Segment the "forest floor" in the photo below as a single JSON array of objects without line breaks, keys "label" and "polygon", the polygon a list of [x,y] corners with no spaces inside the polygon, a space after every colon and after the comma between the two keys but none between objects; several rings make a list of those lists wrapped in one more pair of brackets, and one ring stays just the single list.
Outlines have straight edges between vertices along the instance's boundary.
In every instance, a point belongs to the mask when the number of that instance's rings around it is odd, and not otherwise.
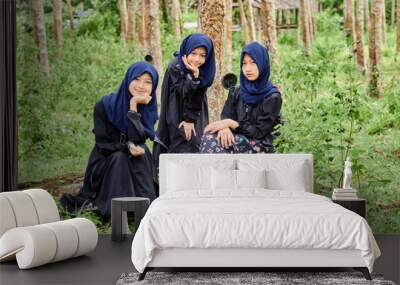
[{"label": "forest floor", "polygon": [[39,188],[46,190],[54,196],[59,197],[65,193],[74,193],[72,194],[78,193],[83,184],[84,176],[81,174],[72,173],[74,174],[69,174],[61,176],[49,178],[39,181],[19,183],[18,185],[18,189]]}]

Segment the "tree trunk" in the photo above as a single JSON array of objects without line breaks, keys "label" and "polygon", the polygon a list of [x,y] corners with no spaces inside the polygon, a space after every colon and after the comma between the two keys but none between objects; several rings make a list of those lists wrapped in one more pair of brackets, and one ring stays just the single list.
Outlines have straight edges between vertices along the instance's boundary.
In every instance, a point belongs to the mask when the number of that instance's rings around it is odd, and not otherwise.
[{"label": "tree trunk", "polygon": [[[160,33],[159,5],[159,0],[149,0],[150,8],[149,12],[150,32],[151,37],[150,42],[150,46],[151,46],[150,50],[153,57],[154,64],[160,76],[160,82],[162,82],[163,67],[162,60],[162,53]],[[161,89],[158,87],[157,92],[158,102],[160,102]]]},{"label": "tree trunk", "polygon": [[163,19],[164,23],[168,23],[168,0],[161,0],[161,7]]},{"label": "tree trunk", "polygon": [[278,26],[281,27],[283,22],[282,11],[283,10],[277,10],[277,19],[278,17],[277,22]]},{"label": "tree trunk", "polygon": [[312,7],[313,7],[311,0],[308,0],[307,2],[308,8],[307,6],[308,16],[308,22],[309,26],[310,36],[311,43],[313,42],[314,38],[314,29],[312,17],[313,11]]},{"label": "tree trunk", "polygon": [[198,16],[197,19],[197,32],[200,33],[201,33],[201,16],[200,18],[201,9],[202,5],[201,0],[198,0],[197,11]]},{"label": "tree trunk", "polygon": [[119,0],[118,3],[119,3],[120,19],[120,35],[121,39],[125,42],[128,42],[128,20],[127,9],[126,0]]},{"label": "tree trunk", "polygon": [[253,4],[253,0],[248,0],[248,9],[249,19],[250,29],[251,41],[256,41],[256,31],[255,26],[254,13]]},{"label": "tree trunk", "polygon": [[382,0],[372,0],[370,23],[369,49],[369,85],[368,92],[370,96],[375,97],[382,97],[382,85],[380,77],[380,70],[379,68],[381,52],[380,50],[382,26]]},{"label": "tree trunk", "polygon": [[317,31],[317,23],[316,16],[318,12],[318,3],[316,6],[316,1],[312,0],[310,0],[311,7],[310,11],[312,11],[311,14],[312,32],[313,37],[314,39]]},{"label": "tree trunk", "polygon": [[179,0],[172,0],[172,22],[174,34],[175,38],[180,41],[181,37],[180,20],[180,4]]},{"label": "tree trunk", "polygon": [[254,14],[255,26],[256,41],[260,41],[262,37],[261,35],[262,33],[261,25],[260,12],[258,8],[257,9],[253,9]]},{"label": "tree trunk", "polygon": [[272,57],[272,61],[275,65],[279,65],[279,59],[277,47],[277,43],[276,20],[276,11],[274,3],[274,0],[262,0],[260,4],[261,12],[261,19],[262,19],[261,23],[263,34],[263,41],[268,49]]},{"label": "tree trunk", "polygon": [[364,15],[365,19],[366,31],[369,31],[370,21],[370,13],[369,4],[369,0],[364,0]]},{"label": "tree trunk", "polygon": [[36,30],[35,20],[33,16],[33,13],[32,16],[32,35],[34,43],[37,48],[39,47],[39,43],[38,34]]},{"label": "tree trunk", "polygon": [[143,16],[144,28],[144,40],[145,38],[144,44],[145,42],[144,46],[147,52],[149,52],[149,49],[151,45],[151,26],[150,17],[149,13],[151,8],[150,1],[152,0],[143,0],[143,6],[142,12]]},{"label": "tree trunk", "polygon": [[297,25],[296,36],[296,43],[297,47],[301,47],[302,45],[302,26],[301,22],[302,22],[300,15],[300,9],[296,10],[295,11],[295,20]]},{"label": "tree trunk", "polygon": [[382,1],[381,5],[382,4],[381,16],[382,22],[381,29],[382,27],[382,36],[381,34],[382,43],[385,44],[386,42],[386,7],[386,1],[384,0],[380,0]]},{"label": "tree trunk", "polygon": [[141,48],[144,49],[145,47],[145,29],[144,25],[145,25],[144,21],[143,8],[145,6],[143,1],[140,1],[138,7],[137,11],[138,23],[138,40]]},{"label": "tree trunk", "polygon": [[84,11],[84,1],[82,0],[80,2],[80,10],[83,11]]},{"label": "tree trunk", "polygon": [[34,23],[38,38],[39,44],[38,57],[39,67],[41,71],[48,75],[49,75],[48,51],[47,44],[45,24],[45,20],[44,9],[43,4],[44,4],[43,0],[32,0],[32,14]]},{"label": "tree trunk", "polygon": [[397,53],[400,53],[400,0],[397,0]]},{"label": "tree trunk", "polygon": [[128,36],[127,36],[129,44],[135,40],[136,20],[135,22],[136,17],[136,13],[135,0],[128,0],[128,30],[127,32]]},{"label": "tree trunk", "polygon": [[188,14],[189,10],[189,0],[184,0],[183,8],[183,12],[186,16]]},{"label": "tree trunk", "polygon": [[345,8],[344,15],[345,15],[344,24],[345,32],[347,40],[351,43],[351,54],[354,54],[356,50],[356,34],[355,30],[354,9],[354,0],[345,0],[344,10]]},{"label": "tree trunk", "polygon": [[231,72],[232,70],[232,18],[233,0],[226,0],[226,4],[225,9],[226,9],[225,18],[225,54],[224,58],[225,60],[224,65],[224,69],[223,73]]},{"label": "tree trunk", "polygon": [[68,15],[70,20],[70,26],[72,32],[74,30],[73,17],[73,8],[71,2],[71,0],[66,0],[67,8]]},{"label": "tree trunk", "polygon": [[238,0],[240,11],[240,19],[241,27],[244,31],[243,30],[245,38],[245,43],[247,43],[251,42],[251,38],[249,30],[244,7],[243,2],[242,0]]},{"label": "tree trunk", "polygon": [[391,3],[391,26],[394,27],[395,23],[396,7],[396,0],[392,0]]},{"label": "tree trunk", "polygon": [[308,18],[309,11],[307,10],[308,6],[307,4],[308,0],[300,0],[300,13],[302,30],[302,34],[303,44],[306,54],[309,54],[311,50],[311,42],[310,33],[309,16]]},{"label": "tree trunk", "polygon": [[53,8],[53,36],[55,40],[57,48],[60,49],[63,45],[63,36],[62,15],[62,1],[60,0],[52,0]]},{"label": "tree trunk", "polygon": [[364,4],[364,0],[356,0],[356,35],[357,41],[356,46],[356,53],[357,65],[359,70],[364,73],[365,71],[364,47],[364,24],[363,13],[364,9],[363,4]]},{"label": "tree trunk", "polygon": [[221,84],[221,73],[222,51],[221,52],[224,21],[224,2],[219,0],[201,0],[200,13],[201,31],[210,37],[214,45],[216,64],[217,70],[214,82],[208,94],[209,109],[210,115],[210,120],[214,121],[219,119],[225,97],[223,88]]}]

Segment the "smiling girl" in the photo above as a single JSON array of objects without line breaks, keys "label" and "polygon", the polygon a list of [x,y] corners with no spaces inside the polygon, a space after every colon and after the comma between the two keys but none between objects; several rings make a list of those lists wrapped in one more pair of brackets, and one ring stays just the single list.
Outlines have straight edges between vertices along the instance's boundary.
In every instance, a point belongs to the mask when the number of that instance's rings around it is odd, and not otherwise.
[{"label": "smiling girl", "polygon": [[160,119],[157,130],[153,153],[156,163],[158,162],[158,157],[160,153],[195,153],[199,152],[199,147],[204,128],[209,123],[208,112],[208,106],[206,92],[213,82],[216,71],[213,45],[211,39],[207,36],[203,34],[191,34],[183,40],[178,54],[170,63],[164,77],[162,86]]},{"label": "smiling girl", "polygon": [[154,168],[151,154],[145,143],[147,139],[154,139],[154,125],[158,117],[157,112],[156,91],[158,80],[158,74],[155,68],[147,62],[141,61],[130,66],[117,92],[103,97],[94,107],[94,126],[95,144],[90,156],[85,175],[83,187],[78,195],[65,194],[61,199],[62,205],[70,212],[75,212],[86,204],[93,204],[106,221],[111,215],[111,199],[117,197],[130,197],[137,196],[155,199],[156,195],[154,180]]},{"label": "smiling girl", "polygon": [[244,47],[241,54],[240,63],[241,67],[240,78],[240,87],[236,87],[231,90],[225,103],[221,116],[222,120],[209,124],[204,131],[205,134],[202,139],[201,148],[201,153],[268,153],[274,151],[273,144],[273,133],[274,126],[278,124],[280,111],[282,103],[281,94],[276,86],[273,85],[269,79],[270,75],[270,68],[268,51],[265,47],[256,42],[252,42]]}]

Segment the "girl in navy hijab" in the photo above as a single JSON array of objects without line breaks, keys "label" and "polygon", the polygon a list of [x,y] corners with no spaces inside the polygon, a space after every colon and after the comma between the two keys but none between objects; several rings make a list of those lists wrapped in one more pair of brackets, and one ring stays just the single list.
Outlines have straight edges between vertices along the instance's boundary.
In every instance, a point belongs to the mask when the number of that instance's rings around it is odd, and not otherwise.
[{"label": "girl in navy hijab", "polygon": [[159,122],[153,151],[153,155],[157,164],[159,153],[195,153],[199,152],[200,141],[205,127],[209,123],[208,112],[208,106],[206,92],[213,82],[216,70],[213,44],[210,38],[203,34],[196,33],[190,35],[184,39],[176,56],[169,64],[163,80],[161,96],[161,109]]},{"label": "girl in navy hijab", "polygon": [[240,77],[240,87],[235,87],[231,88],[223,109],[221,116],[221,120],[210,124],[205,128],[201,146],[201,152],[206,153],[266,153],[273,152],[273,134],[274,127],[279,121],[279,116],[282,103],[281,95],[277,87],[272,84],[270,80],[270,65],[268,52],[266,48],[257,42],[252,42],[244,47],[241,53],[240,64],[241,68]]},{"label": "girl in navy hijab", "polygon": [[142,61],[131,65],[126,73],[117,93],[111,93],[97,102],[94,108],[94,125],[95,145],[91,153],[87,167],[83,186],[77,197],[69,194],[63,196],[61,201],[66,210],[73,212],[79,209],[84,204],[92,204],[105,219],[109,219],[111,212],[111,199],[117,197],[146,197],[152,200],[156,197],[154,181],[154,168],[151,154],[145,143],[147,139],[153,140],[155,135],[154,125],[158,118],[157,111],[156,90],[158,82],[158,74],[156,70],[150,63]]}]

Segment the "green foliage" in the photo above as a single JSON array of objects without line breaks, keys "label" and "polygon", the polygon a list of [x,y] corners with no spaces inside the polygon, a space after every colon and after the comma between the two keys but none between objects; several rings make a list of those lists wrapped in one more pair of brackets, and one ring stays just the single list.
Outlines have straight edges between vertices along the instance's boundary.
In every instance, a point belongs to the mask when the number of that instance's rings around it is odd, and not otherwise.
[{"label": "green foliage", "polygon": [[335,15],[331,16],[323,12],[318,19],[320,33],[313,45],[313,54],[307,58],[285,41],[279,42],[285,46],[280,48],[282,69],[271,76],[280,87],[284,95],[283,111],[286,124],[280,129],[281,135],[276,141],[278,152],[291,152],[314,153],[314,170],[315,192],[329,197],[333,188],[341,185],[343,162],[348,153],[353,159],[353,185],[358,191],[359,196],[368,199],[368,220],[374,232],[400,232],[400,192],[398,188],[400,181],[397,174],[400,170],[400,96],[400,82],[394,79],[400,75],[400,66],[396,63],[398,59],[393,50],[394,33],[388,33],[388,44],[383,50],[382,71],[385,93],[383,99],[377,100],[366,96],[367,77],[359,73],[355,67],[354,59],[350,57],[343,34],[338,29],[340,22]]},{"label": "green foliage", "polygon": [[95,225],[97,229],[99,234],[111,234],[111,223],[109,222],[103,222],[103,221],[100,215],[93,211],[87,208],[82,210],[76,214],[71,214],[65,211],[60,202],[59,198],[55,197],[56,204],[58,208],[60,215],[61,220],[63,220],[75,218],[85,218],[93,222]]},{"label": "green foliage", "polygon": [[[318,31],[310,56],[306,56],[301,47],[296,47],[296,32],[284,32],[279,35],[280,66],[272,66],[271,80],[280,87],[284,97],[283,112],[285,123],[280,130],[281,134],[276,141],[278,152],[291,152],[314,153],[314,168],[315,192],[330,197],[332,188],[340,185],[345,156],[350,153],[353,163],[353,184],[358,190],[358,195],[368,199],[368,220],[374,232],[393,233],[400,232],[400,126],[400,84],[398,80],[400,73],[399,55],[395,54],[395,31],[389,30],[387,42],[382,51],[382,78],[385,92],[382,99],[374,99],[366,96],[367,76],[357,71],[354,59],[350,55],[342,29],[342,17],[329,10],[318,15]],[[117,89],[129,64],[143,58],[144,52],[135,45],[128,46],[120,42],[117,0],[103,1],[92,1],[96,9],[89,18],[82,20],[74,37],[69,36],[68,30],[64,31],[65,44],[61,54],[56,58],[55,44],[51,38],[51,14],[47,15],[47,30],[49,49],[51,77],[46,79],[40,74],[36,61],[36,52],[30,32],[31,20],[29,14],[19,10],[18,19],[17,72],[18,84],[19,144],[19,182],[38,180],[74,172],[83,173],[94,140],[92,132],[92,110],[95,103],[103,96]],[[164,23],[161,28],[164,69],[181,43],[173,38],[169,25]],[[242,32],[234,32],[233,37],[233,57],[232,72],[239,74],[239,55],[244,44]],[[100,218],[91,211],[81,213],[102,228]],[[198,16],[192,11],[185,17],[185,21],[195,22]],[[326,7],[338,5],[333,1],[323,1]],[[183,36],[195,31],[183,29]],[[109,225],[104,225],[104,232],[109,231]],[[70,217],[63,212],[64,219]]]},{"label": "green foliage", "polygon": [[91,10],[91,15],[87,18],[80,19],[77,32],[78,36],[83,35],[89,36],[100,40],[107,36],[113,36],[118,39],[120,31],[120,20],[117,0],[107,0],[98,2],[96,6],[96,10]]}]

